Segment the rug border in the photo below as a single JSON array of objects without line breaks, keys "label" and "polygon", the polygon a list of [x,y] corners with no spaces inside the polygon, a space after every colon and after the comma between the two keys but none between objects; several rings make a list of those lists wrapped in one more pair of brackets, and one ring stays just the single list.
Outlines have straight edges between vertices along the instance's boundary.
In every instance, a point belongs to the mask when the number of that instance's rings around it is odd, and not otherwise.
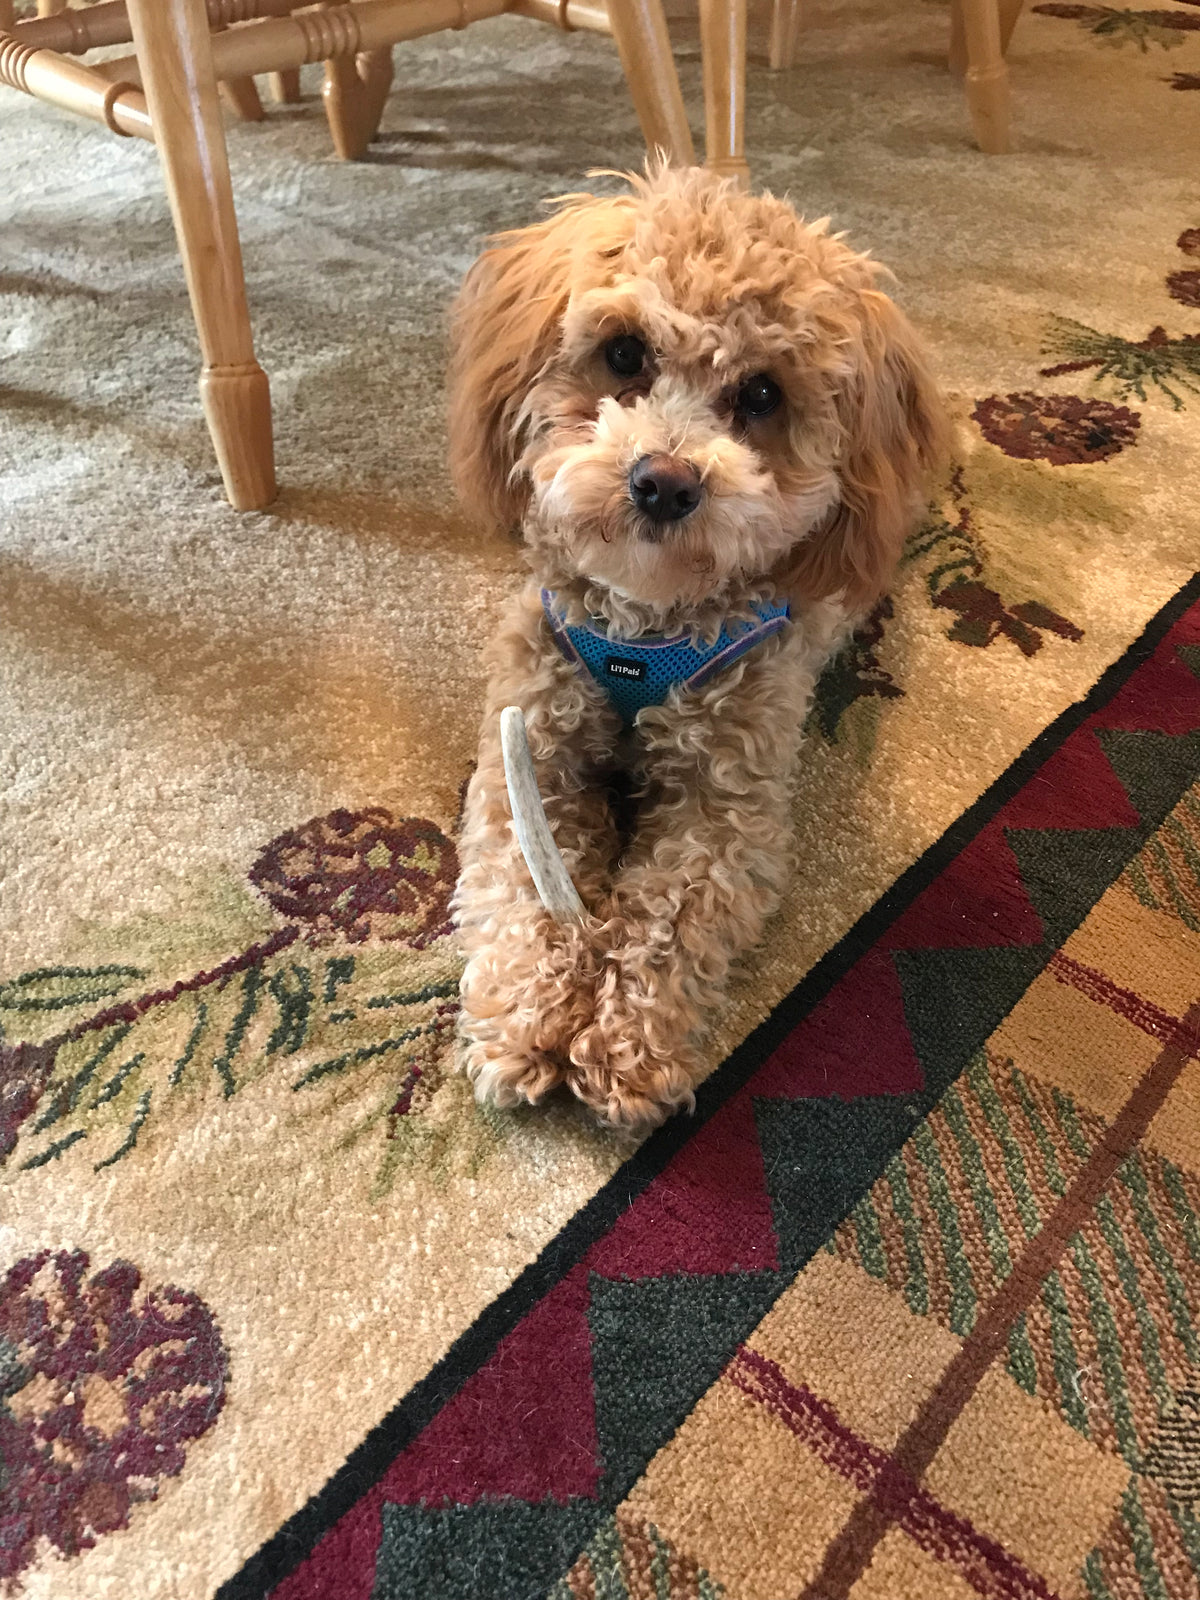
[{"label": "rug border", "polygon": [[491,1356],[530,1309],[556,1286],[700,1129],[738,1092],[782,1042],[1087,718],[1106,705],[1155,651],[1172,627],[1200,597],[1200,570],[1154,614],[1141,633],[1100,676],[1083,697],[1062,711],[924,853],[915,860],[698,1088],[694,1115],[676,1118],[655,1132],[560,1229],[535,1259],[479,1314],[428,1372],[356,1446],[325,1484],[216,1591],[215,1600],[260,1600],[293,1571]]}]

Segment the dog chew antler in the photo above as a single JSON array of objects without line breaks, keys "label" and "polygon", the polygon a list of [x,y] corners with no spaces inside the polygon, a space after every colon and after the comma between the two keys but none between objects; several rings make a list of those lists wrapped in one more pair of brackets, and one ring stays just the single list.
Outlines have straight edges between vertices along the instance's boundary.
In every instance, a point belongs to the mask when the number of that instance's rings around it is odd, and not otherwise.
[{"label": "dog chew antler", "polygon": [[510,705],[502,711],[500,722],[502,756],[513,818],[520,846],[540,899],[555,921],[561,923],[584,922],[586,912],[550,830],[537,782],[522,709]]}]

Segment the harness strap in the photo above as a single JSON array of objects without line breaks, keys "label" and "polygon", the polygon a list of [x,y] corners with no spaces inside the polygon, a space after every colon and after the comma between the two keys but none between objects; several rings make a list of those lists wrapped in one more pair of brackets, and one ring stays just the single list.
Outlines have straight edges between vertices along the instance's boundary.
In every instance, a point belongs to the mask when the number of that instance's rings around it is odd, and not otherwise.
[{"label": "harness strap", "polygon": [[662,704],[673,687],[694,691],[772,635],[781,631],[790,619],[790,606],[761,603],[754,608],[758,623],[724,625],[712,645],[694,645],[685,633],[669,637],[649,636],[633,640],[611,639],[601,624],[568,625],[553,591],[542,589],[541,597],[544,613],[555,640],[564,657],[595,681],[629,726],[642,708]]}]

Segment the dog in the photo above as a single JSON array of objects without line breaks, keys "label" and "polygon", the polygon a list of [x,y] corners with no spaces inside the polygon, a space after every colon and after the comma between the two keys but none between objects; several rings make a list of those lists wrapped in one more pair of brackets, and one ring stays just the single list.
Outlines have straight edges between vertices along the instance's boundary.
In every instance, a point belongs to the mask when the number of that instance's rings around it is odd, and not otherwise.
[{"label": "dog", "polygon": [[[642,1130],[695,1100],[697,1045],[736,960],[755,947],[785,885],[790,854],[789,804],[805,718],[819,670],[884,592],[943,454],[947,428],[939,394],[915,330],[879,286],[885,271],[821,222],[807,224],[784,199],[747,193],[705,171],[654,164],[616,196],[569,195],[539,223],[495,236],[467,276],[452,313],[450,466],[464,506],[495,530],[519,530],[532,579],[512,601],[487,656],[489,676],[478,764],[467,788],[454,910],[464,950],[461,1061],[481,1100],[536,1103],[562,1083],[608,1123]],[[589,914],[580,925],[556,924],[538,899],[515,835],[502,764],[498,717],[508,704],[522,708],[549,826]],[[614,799],[614,775],[623,775],[637,807],[631,823]]]}]

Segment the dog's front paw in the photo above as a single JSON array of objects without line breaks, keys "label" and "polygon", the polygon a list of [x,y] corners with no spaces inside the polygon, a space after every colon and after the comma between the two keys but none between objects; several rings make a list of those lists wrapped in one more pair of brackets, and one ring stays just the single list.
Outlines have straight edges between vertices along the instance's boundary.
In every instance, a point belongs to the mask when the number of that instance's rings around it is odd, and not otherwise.
[{"label": "dog's front paw", "polygon": [[481,1038],[468,1038],[462,1053],[462,1068],[472,1082],[477,1100],[509,1110],[523,1103],[536,1105],[563,1081],[563,1066],[541,1051],[513,1049],[501,1037]]},{"label": "dog's front paw", "polygon": [[534,925],[510,922],[505,940],[476,950],[463,975],[461,1030],[466,1041],[460,1064],[474,1083],[478,1098],[506,1107],[525,1101],[535,1104],[564,1079],[568,1043],[591,1018],[597,964],[587,928],[558,927],[542,914]]},{"label": "dog's front paw", "polygon": [[572,1091],[610,1125],[637,1130],[651,1129],[679,1108],[692,1108],[699,1065],[687,1042],[692,1020],[680,1014],[660,986],[636,971],[622,970],[615,964],[608,967],[598,985],[593,1018],[572,1040],[567,1081]]}]

